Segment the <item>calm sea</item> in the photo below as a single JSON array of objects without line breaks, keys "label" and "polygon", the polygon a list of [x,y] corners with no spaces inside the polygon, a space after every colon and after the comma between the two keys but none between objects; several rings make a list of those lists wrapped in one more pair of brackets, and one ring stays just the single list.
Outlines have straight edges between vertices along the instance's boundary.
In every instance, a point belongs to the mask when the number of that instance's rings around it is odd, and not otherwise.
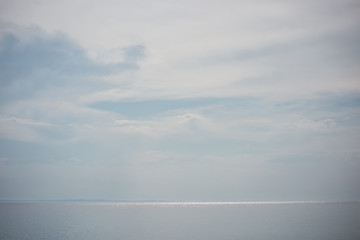
[{"label": "calm sea", "polygon": [[94,239],[101,240],[178,240],[182,239],[191,240],[225,240],[229,239],[254,240],[353,240],[360,239],[360,203],[296,203],[292,202],[284,203],[190,203],[129,203],[89,202],[25,202],[21,203],[0,203],[0,240],[39,240],[43,239],[50,240],[90,240]]}]

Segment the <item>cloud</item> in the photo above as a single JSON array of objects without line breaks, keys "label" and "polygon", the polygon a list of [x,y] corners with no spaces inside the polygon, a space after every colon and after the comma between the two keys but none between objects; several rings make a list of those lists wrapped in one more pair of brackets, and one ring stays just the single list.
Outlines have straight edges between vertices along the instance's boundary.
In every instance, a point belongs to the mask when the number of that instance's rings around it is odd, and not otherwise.
[{"label": "cloud", "polygon": [[[93,2],[86,6],[86,10],[80,20],[77,13],[85,7],[82,1],[75,3],[67,1],[55,4],[41,2],[42,9],[19,0],[5,5],[4,18],[22,24],[36,24],[50,31],[61,30],[81,44],[86,55],[112,62],[121,55],[120,59],[130,62],[145,54],[141,49],[146,45],[146,57],[139,64],[141,70],[126,76],[108,76],[109,81],[116,86],[111,88],[100,88],[95,92],[87,93],[84,97],[88,102],[167,98],[165,99],[204,97],[242,97],[246,96],[271,97],[283,97],[309,95],[324,91],[359,91],[357,81],[359,60],[357,57],[359,36],[356,30],[359,24],[359,4],[355,1],[287,1],[256,2],[248,1],[235,2],[231,1],[222,2],[212,1],[206,4],[187,1],[175,4],[160,0],[150,3],[142,2],[142,8],[131,2],[116,3],[106,0],[104,4]],[[59,15],[59,9],[65,9],[68,14],[66,18]],[[135,46],[131,51],[119,46]],[[98,12],[106,12],[106,17],[102,17]],[[128,57],[135,52],[137,57]],[[49,19],[49,14],[56,17]],[[24,12],[24,6],[28,6]]]},{"label": "cloud", "polygon": [[94,78],[104,76],[138,68],[137,62],[144,57],[144,46],[138,45],[125,47],[123,53],[124,57],[124,61],[120,62],[110,63],[98,62],[88,57],[85,52],[81,47],[70,40],[63,34],[57,34],[53,35],[47,34],[38,28],[23,28],[9,24],[1,23],[6,26],[0,33],[0,78],[2,102],[11,99],[27,98],[44,90],[50,90],[54,88],[67,90],[73,88],[85,88],[90,92],[92,88],[101,87],[101,84],[95,82]]},{"label": "cloud", "polygon": [[50,34],[38,27],[24,27],[6,22],[1,22],[2,28],[0,32],[0,93],[1,137],[22,141],[49,142],[67,141],[78,137],[74,133],[76,126],[84,125],[90,126],[95,119],[108,119],[110,114],[104,113],[77,104],[77,98],[97,90],[111,87],[105,82],[98,80],[103,77],[116,74],[120,74],[126,71],[133,71],[139,68],[138,62],[145,57],[144,53],[145,47],[141,45],[133,45],[120,48],[119,61],[106,62],[94,60],[87,56],[85,50],[62,33]]}]

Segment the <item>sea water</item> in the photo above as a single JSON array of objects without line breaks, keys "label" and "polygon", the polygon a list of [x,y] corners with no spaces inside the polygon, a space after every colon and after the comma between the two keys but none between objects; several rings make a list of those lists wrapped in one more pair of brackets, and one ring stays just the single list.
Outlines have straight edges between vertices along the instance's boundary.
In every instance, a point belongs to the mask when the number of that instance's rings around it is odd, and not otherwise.
[{"label": "sea water", "polygon": [[16,203],[9,202],[0,204],[0,240],[62,240],[66,239],[83,240],[183,240],[236,240],[340,240],[353,240],[360,239],[360,203],[285,202],[278,203],[274,202],[227,202],[223,203],[217,202],[125,202],[28,202]]}]

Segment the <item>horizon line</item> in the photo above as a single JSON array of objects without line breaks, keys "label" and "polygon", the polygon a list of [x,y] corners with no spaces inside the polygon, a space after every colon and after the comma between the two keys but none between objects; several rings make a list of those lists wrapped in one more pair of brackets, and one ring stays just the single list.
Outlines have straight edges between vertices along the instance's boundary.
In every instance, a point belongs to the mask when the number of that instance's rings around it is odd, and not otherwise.
[{"label": "horizon line", "polygon": [[360,203],[360,200],[336,200],[330,201],[308,200],[297,200],[291,201],[287,200],[281,201],[199,201],[193,200],[189,201],[169,200],[119,200],[97,199],[50,199],[42,200],[38,199],[34,200],[18,200],[0,199],[0,203],[38,203],[49,203],[53,202],[64,203],[82,203],[105,203],[123,204],[146,205],[233,205],[270,204],[323,204],[346,203]]}]

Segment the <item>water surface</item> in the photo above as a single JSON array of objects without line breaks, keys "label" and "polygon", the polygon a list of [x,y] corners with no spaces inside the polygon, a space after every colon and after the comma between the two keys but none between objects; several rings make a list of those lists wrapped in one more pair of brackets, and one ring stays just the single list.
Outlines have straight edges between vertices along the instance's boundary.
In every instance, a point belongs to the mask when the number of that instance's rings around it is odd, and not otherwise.
[{"label": "water surface", "polygon": [[175,202],[147,202],[143,203],[105,202],[32,202],[10,203],[0,203],[0,240],[36,240],[43,239],[50,240],[71,239],[78,240],[82,239],[97,240],[111,239],[140,240],[168,240],[192,239],[205,240],[225,239],[264,240],[272,239],[283,240],[339,240],[349,240],[360,239],[360,204],[356,202],[350,203],[304,202],[229,202],[225,203],[219,202],[189,202],[185,203]]}]

